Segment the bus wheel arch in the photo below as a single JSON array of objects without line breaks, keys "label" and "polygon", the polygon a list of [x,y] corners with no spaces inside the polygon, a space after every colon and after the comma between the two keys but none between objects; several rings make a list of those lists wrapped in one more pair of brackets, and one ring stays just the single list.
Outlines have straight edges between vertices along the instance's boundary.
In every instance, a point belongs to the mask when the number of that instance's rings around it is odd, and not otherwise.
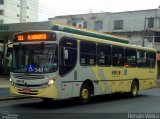
[{"label": "bus wheel arch", "polygon": [[136,97],[138,95],[139,87],[139,83],[138,79],[134,79],[132,82],[130,91],[129,95],[130,93],[130,97]]},{"label": "bus wheel arch", "polygon": [[93,84],[91,80],[88,79],[84,81],[82,85],[80,91],[80,95],[79,93],[80,97],[79,95],[79,100],[81,104],[86,104],[90,101],[91,95],[94,95],[94,88]]}]

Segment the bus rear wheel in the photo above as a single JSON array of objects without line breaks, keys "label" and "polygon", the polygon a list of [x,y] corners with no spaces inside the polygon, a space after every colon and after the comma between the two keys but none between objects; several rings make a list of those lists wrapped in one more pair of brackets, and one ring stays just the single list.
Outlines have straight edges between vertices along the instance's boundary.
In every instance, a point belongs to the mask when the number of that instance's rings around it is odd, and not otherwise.
[{"label": "bus rear wheel", "polygon": [[87,84],[83,84],[80,91],[80,95],[79,100],[81,104],[86,104],[90,101],[91,93],[89,86]]},{"label": "bus rear wheel", "polygon": [[136,97],[138,94],[139,87],[137,81],[133,81],[131,86],[130,97]]}]

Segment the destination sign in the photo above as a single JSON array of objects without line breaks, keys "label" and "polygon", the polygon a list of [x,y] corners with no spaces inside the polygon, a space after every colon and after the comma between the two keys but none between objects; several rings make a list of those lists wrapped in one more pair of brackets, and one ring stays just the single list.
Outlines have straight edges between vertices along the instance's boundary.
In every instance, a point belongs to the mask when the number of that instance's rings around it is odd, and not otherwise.
[{"label": "destination sign", "polygon": [[14,41],[18,42],[33,41],[48,41],[46,40],[51,41],[56,40],[56,35],[53,33],[28,33],[24,34],[19,34],[14,36]]}]

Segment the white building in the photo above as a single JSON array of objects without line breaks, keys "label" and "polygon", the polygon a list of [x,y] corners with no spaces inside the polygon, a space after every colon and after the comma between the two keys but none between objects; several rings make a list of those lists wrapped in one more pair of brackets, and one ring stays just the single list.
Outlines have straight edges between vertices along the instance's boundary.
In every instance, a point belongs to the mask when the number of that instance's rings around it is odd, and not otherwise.
[{"label": "white building", "polygon": [[75,15],[57,16],[48,20],[52,21],[56,21],[64,24],[73,25],[73,26],[86,28],[108,33],[119,35],[127,38],[131,44],[139,45],[143,45],[149,47],[156,47],[160,52],[160,10],[158,9],[151,9],[147,10],[129,11],[124,12],[120,12],[112,13],[108,12],[96,13],[83,14]]},{"label": "white building", "polygon": [[0,0],[0,24],[16,23],[27,22],[33,22],[38,21],[39,7],[39,0]]}]

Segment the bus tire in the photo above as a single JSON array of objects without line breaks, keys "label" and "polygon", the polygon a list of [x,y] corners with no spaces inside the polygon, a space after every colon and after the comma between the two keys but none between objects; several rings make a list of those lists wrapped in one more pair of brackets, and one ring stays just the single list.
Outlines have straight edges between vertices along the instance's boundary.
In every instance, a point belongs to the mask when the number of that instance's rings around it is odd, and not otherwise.
[{"label": "bus tire", "polygon": [[139,87],[138,82],[137,81],[133,81],[131,85],[131,90],[129,94],[130,94],[130,97],[136,97],[138,95]]},{"label": "bus tire", "polygon": [[79,100],[81,104],[86,104],[90,101],[91,95],[91,91],[89,86],[85,83],[86,84],[83,84],[80,90],[80,95]]}]

